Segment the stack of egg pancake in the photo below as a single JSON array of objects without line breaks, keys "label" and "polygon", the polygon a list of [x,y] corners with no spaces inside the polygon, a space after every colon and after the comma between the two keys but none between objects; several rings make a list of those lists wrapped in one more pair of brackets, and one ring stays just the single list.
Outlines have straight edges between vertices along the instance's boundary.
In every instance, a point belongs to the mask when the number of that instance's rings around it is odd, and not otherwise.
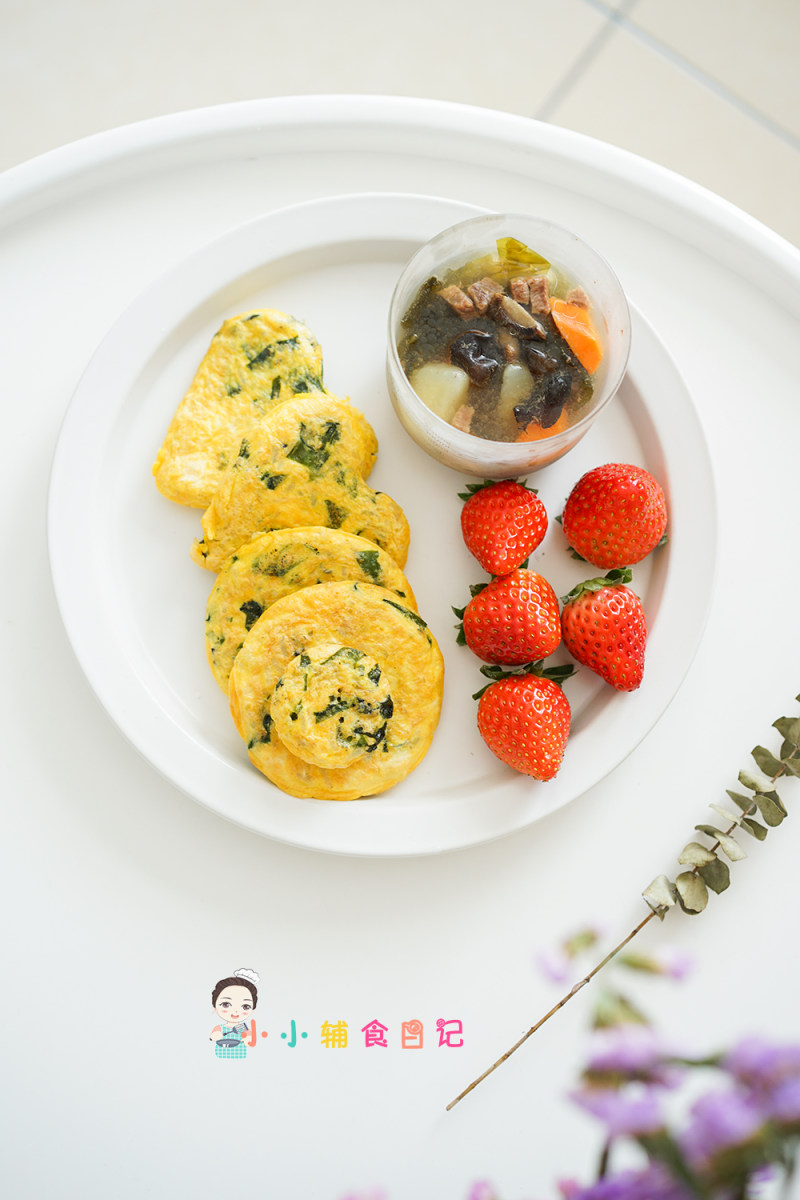
[{"label": "stack of egg pancake", "polygon": [[366,483],[377,456],[377,438],[365,417],[346,400],[324,390],[321,349],[309,328],[284,312],[265,310],[229,318],[216,334],[170,424],[152,470],[160,492],[177,503],[203,508],[202,535],[191,548],[194,561],[217,574],[206,612],[206,647],[212,673],[229,698],[232,716],[253,764],[281,789],[298,797],[347,800],[382,792],[404,778],[426,754],[440,716],[444,663],[437,643],[421,616],[404,572],[409,543],[409,527],[400,505]]}]

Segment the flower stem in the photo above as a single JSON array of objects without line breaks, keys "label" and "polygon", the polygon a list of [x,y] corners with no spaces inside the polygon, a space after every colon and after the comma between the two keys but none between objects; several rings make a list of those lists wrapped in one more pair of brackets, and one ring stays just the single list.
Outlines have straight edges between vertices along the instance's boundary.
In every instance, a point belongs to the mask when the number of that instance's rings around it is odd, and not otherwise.
[{"label": "flower stem", "polygon": [[573,986],[570,991],[541,1018],[508,1050],[494,1063],[471,1083],[446,1106],[446,1112],[450,1110],[480,1083],[509,1058],[534,1033],[552,1016],[567,1004],[569,1000],[598,974],[640,931],[645,925],[657,915],[652,909],[619,944],[613,949],[584,977]]},{"label": "flower stem", "polygon": [[607,1176],[609,1166],[612,1144],[612,1140],[609,1136],[605,1142],[602,1151],[598,1167],[597,1180],[599,1181],[603,1179]]}]

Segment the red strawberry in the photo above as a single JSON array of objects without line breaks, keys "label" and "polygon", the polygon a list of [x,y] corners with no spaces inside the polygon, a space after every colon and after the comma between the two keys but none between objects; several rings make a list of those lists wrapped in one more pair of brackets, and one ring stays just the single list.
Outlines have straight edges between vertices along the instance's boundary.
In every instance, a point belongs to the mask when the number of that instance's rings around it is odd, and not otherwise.
[{"label": "red strawberry", "polygon": [[472,598],[463,610],[453,609],[463,622],[458,641],[467,644],[474,653],[485,662],[518,665],[545,658],[557,648],[561,641],[560,614],[557,596],[548,581],[536,573],[524,568],[520,568],[476,588]]},{"label": "red strawberry", "polygon": [[596,468],[583,475],[572,490],[567,500],[562,517],[563,530],[568,543],[578,555],[594,565],[604,570],[632,565],[640,561],[658,545],[664,535],[667,522],[666,500],[661,486],[648,471],[634,465],[611,463]]},{"label": "red strawberry", "polygon": [[550,679],[536,674],[506,675],[490,685],[480,694],[477,718],[479,731],[490,750],[501,760],[516,770],[542,781],[550,780],[555,776],[562,762],[569,733],[571,720],[570,705],[561,687]]},{"label": "red strawberry", "polygon": [[640,600],[630,588],[623,586],[631,580],[630,570],[613,570],[603,578],[585,581],[564,597],[561,619],[564,644],[574,658],[600,676],[614,688],[621,691],[634,691],[642,682],[647,631],[645,617]]},{"label": "red strawberry", "polygon": [[498,482],[488,481],[479,485],[470,485],[468,492],[459,494],[466,500],[461,515],[462,534],[467,548],[489,574],[502,575],[520,566],[539,545],[545,536],[548,520],[545,508],[535,491],[511,479]]}]

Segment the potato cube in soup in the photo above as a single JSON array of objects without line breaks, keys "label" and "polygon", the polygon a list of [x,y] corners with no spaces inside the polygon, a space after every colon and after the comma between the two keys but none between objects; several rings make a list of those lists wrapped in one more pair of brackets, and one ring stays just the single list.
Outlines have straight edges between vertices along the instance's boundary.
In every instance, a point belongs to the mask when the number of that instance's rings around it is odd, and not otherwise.
[{"label": "potato cube in soup", "polygon": [[436,362],[422,365],[410,375],[411,385],[424,404],[438,416],[449,423],[466,398],[469,386],[469,376],[459,367],[441,362]]}]

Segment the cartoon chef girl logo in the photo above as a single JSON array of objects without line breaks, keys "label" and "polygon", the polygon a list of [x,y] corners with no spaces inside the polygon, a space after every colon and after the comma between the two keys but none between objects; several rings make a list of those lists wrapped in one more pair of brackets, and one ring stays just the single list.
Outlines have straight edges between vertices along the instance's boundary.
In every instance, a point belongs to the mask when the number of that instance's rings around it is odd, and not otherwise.
[{"label": "cartoon chef girl logo", "polygon": [[257,1005],[259,976],[255,971],[248,969],[238,969],[230,976],[219,981],[212,990],[212,1006],[220,1022],[211,1030],[210,1039],[214,1044],[215,1055],[219,1058],[246,1058],[247,1046],[254,1047],[256,1043],[256,1027],[252,1015]]}]

